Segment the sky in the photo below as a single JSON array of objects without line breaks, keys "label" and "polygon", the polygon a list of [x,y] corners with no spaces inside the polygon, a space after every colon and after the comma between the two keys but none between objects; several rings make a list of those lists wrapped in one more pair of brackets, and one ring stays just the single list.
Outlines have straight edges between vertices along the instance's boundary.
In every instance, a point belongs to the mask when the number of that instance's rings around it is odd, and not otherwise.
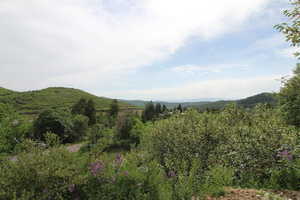
[{"label": "sky", "polygon": [[280,78],[290,76],[297,62],[293,55],[294,49],[286,42],[284,36],[274,29],[273,25],[286,21],[281,12],[289,6],[288,0],[225,0],[219,1],[197,0],[41,0],[0,0],[0,86],[17,91],[35,90],[50,87],[69,87],[81,89],[99,96],[122,99],[161,100],[167,101],[205,99],[209,98],[226,99],[238,99],[264,92],[277,92],[281,85]]}]

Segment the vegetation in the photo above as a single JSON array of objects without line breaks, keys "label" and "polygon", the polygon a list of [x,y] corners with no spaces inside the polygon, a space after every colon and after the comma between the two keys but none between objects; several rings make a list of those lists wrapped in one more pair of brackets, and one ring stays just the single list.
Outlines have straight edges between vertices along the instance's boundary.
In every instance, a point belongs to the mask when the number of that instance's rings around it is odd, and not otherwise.
[{"label": "vegetation", "polygon": [[[93,100],[95,107],[97,111],[108,110],[112,101],[111,99],[100,97],[95,96],[83,91],[77,89],[57,87],[54,87],[41,90],[24,92],[19,92],[11,91],[0,87],[0,103],[9,104],[15,108],[18,112],[26,114],[40,114],[43,110],[52,109],[68,109],[82,98],[89,100]],[[124,109],[133,107],[126,103],[119,102],[119,106]]]},{"label": "vegetation", "polygon": [[[133,200],[179,200],[204,199],[208,196],[223,196],[226,192],[225,187],[240,188],[256,188],[261,190],[259,195],[266,199],[282,199],[278,196],[263,190],[300,190],[300,93],[300,69],[298,65],[293,77],[285,81],[278,94],[269,94],[265,93],[234,102],[224,101],[206,105],[202,109],[188,108],[181,103],[170,110],[165,104],[148,102],[141,116],[134,112],[120,112],[120,108],[128,104],[96,97],[76,89],[50,88],[39,91],[20,93],[1,88],[0,89],[0,108],[0,200],[13,199],[23,200],[74,199]],[[298,1],[291,1],[295,9],[284,13],[292,19],[292,25],[278,25],[278,29],[285,33],[293,44],[298,45],[298,26],[294,13],[298,13]],[[19,114],[31,111],[39,115],[35,118],[30,120]],[[65,143],[79,143],[82,148],[78,151],[71,148]],[[96,113],[97,109],[104,109],[109,112]],[[218,108],[218,112],[211,112],[208,108]],[[278,96],[279,103],[274,99]]]}]

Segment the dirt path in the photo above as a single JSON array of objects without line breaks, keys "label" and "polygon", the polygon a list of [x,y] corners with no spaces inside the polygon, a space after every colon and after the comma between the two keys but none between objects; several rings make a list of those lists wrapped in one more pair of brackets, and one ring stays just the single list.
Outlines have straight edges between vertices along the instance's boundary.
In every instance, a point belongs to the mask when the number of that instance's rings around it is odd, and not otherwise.
[{"label": "dirt path", "polygon": [[207,197],[207,199],[205,200],[300,200],[300,192],[296,191],[271,191],[273,192],[267,191],[261,191],[253,189],[236,189],[228,188],[227,191],[226,195],[221,197]]},{"label": "dirt path", "polygon": [[84,144],[72,144],[74,145],[67,146],[66,149],[70,152],[78,152],[83,145]]}]

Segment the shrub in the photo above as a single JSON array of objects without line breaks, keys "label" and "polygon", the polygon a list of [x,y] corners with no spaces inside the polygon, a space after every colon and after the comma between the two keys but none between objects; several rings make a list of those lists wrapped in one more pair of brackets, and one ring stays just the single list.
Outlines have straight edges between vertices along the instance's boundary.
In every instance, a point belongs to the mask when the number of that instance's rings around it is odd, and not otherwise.
[{"label": "shrub", "polygon": [[[175,115],[168,119],[156,122],[153,127],[144,135],[142,145],[164,168],[166,172],[170,170],[181,173],[188,174],[193,165],[195,159],[199,160],[198,167],[198,176],[203,177],[208,170],[213,166],[222,166],[234,169],[235,173],[234,180],[236,184],[249,186],[249,180],[254,179],[257,185],[262,185],[269,177],[269,169],[280,165],[277,154],[280,149],[285,148],[294,149],[297,139],[295,128],[286,125],[280,118],[280,113],[276,110],[268,109],[264,106],[258,106],[254,109],[249,111],[242,110],[231,104],[223,111],[218,114],[210,113],[204,113],[200,114],[193,110],[180,114]],[[182,163],[185,163],[185,168],[182,167]]]},{"label": "shrub", "polygon": [[34,122],[34,134],[33,138],[39,140],[45,141],[45,133],[50,132],[57,134],[62,142],[63,143],[69,143],[74,142],[79,140],[86,134],[88,127],[88,120],[86,116],[80,115],[75,115],[73,116],[68,112],[60,110],[47,110],[42,112]]},{"label": "shrub", "polygon": [[120,154],[117,154],[114,160],[95,160],[90,164],[89,175],[87,183],[84,187],[83,190],[86,195],[85,199],[114,200],[128,199],[137,200],[141,199],[156,200],[166,200],[171,199],[171,193],[170,186],[165,179],[163,172],[157,163],[153,162],[146,165],[138,166],[133,161],[124,159]]},{"label": "shrub", "polygon": [[19,154],[16,161],[13,162],[8,160],[0,164],[0,199],[19,199],[23,200],[36,199],[73,199],[73,193],[70,192],[70,188],[73,184],[78,185],[82,183],[84,175],[85,160],[79,159],[72,154],[63,149],[53,149],[47,152],[36,149],[34,152],[24,154]]},{"label": "shrub", "polygon": [[12,153],[16,151],[16,146],[22,142],[27,136],[28,138],[29,133],[31,130],[31,124],[27,122],[15,111],[9,106],[4,104],[0,104],[0,154],[7,154]]}]

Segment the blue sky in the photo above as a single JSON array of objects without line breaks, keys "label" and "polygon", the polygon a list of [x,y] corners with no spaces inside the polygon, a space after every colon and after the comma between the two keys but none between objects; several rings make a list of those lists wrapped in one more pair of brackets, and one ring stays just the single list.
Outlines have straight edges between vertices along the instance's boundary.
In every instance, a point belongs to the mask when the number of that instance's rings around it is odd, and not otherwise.
[{"label": "blue sky", "polygon": [[263,92],[277,92],[280,87],[280,77],[290,75],[297,61],[292,55],[295,50],[286,43],[282,34],[274,30],[273,26],[286,20],[282,15],[282,10],[288,7],[288,0],[224,0],[216,5],[213,1],[199,0],[189,0],[185,1],[171,0],[72,0],[29,0],[26,4],[16,0],[5,0],[0,2],[0,40],[1,44],[0,51],[0,86],[20,91],[39,89],[52,86],[59,86],[79,88],[100,96],[127,99],[162,100],[186,100],[207,98],[230,99],[237,99]]}]

